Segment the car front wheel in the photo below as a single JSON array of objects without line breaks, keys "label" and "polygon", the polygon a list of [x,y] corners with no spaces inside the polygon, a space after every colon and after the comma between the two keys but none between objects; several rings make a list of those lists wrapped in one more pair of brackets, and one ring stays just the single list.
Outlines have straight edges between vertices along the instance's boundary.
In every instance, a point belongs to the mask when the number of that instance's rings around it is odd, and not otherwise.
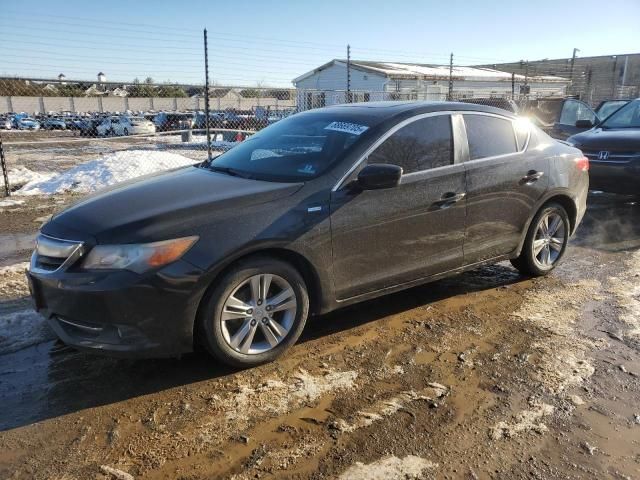
[{"label": "car front wheel", "polygon": [[523,274],[535,276],[544,276],[551,272],[559,262],[565,252],[568,243],[570,231],[570,224],[567,212],[560,204],[550,203],[543,207],[536,215],[530,225],[521,254],[515,259],[511,260],[512,265],[518,269]]},{"label": "car front wheel", "polygon": [[297,270],[286,262],[265,257],[253,257],[239,263],[223,276],[207,297],[199,319],[203,336],[202,342],[209,352],[227,364],[237,367],[245,368],[273,361],[297,341],[305,325],[309,310],[309,299],[305,282]]}]

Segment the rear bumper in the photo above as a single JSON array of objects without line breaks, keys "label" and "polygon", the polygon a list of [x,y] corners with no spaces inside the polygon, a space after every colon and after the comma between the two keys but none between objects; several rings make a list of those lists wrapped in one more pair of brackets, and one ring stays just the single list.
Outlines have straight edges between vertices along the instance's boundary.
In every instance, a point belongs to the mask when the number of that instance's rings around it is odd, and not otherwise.
[{"label": "rear bumper", "polygon": [[624,194],[640,194],[640,159],[636,159],[628,162],[607,162],[594,160],[590,160],[590,189],[597,190],[613,193]]},{"label": "rear bumper", "polygon": [[179,261],[156,272],[144,275],[123,271],[102,273],[88,272],[63,272],[59,274],[43,274],[28,272],[30,287],[38,312],[43,315],[59,338],[64,342],[79,349],[116,356],[137,357],[157,357],[174,356],[193,350],[193,328],[201,293],[198,287],[198,281],[202,272],[187,262]]}]

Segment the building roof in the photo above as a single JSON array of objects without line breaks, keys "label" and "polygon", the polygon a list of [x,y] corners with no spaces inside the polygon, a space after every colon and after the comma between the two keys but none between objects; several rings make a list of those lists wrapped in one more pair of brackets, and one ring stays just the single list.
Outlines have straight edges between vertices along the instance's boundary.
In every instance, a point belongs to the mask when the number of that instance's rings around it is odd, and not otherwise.
[{"label": "building roof", "polygon": [[[349,63],[353,69],[384,76],[391,79],[412,79],[449,80],[449,65],[422,64],[398,62],[382,62],[353,60]],[[452,71],[453,80],[482,81],[511,81],[512,77],[511,73],[485,67],[453,66]],[[346,60],[334,59],[329,62],[294,79],[294,84],[319,72],[335,64],[347,64]],[[550,76],[530,76],[528,81],[551,82],[565,83],[569,80],[562,77]],[[525,76],[516,74],[515,79],[520,82],[524,81]]]}]

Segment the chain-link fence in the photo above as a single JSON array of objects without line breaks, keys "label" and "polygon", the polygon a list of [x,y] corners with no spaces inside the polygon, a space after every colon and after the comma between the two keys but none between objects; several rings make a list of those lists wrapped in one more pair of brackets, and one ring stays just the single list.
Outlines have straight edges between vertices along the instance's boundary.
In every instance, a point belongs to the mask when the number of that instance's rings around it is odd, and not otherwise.
[{"label": "chain-link fence", "polygon": [[[170,74],[179,75],[182,67],[207,80],[193,83],[156,82],[150,77],[128,81],[109,81],[102,71],[95,80],[67,78],[63,73],[54,78],[30,77],[0,77],[0,131],[4,192],[22,195],[87,193],[108,185],[149,173],[205,160],[231,148],[254,133],[296,112],[346,103],[385,101],[458,101],[484,104],[531,116],[544,128],[551,129],[572,106],[575,114],[567,116],[569,122],[588,117],[590,109],[603,100],[637,97],[640,80],[640,55],[550,61],[483,64],[460,63],[453,54],[444,56],[449,61],[438,64],[353,60],[351,47],[346,48],[346,59],[335,59],[314,68],[300,67],[300,75],[285,82],[278,78],[271,87],[258,80],[255,86],[222,86],[218,78],[226,78],[214,60],[211,67],[216,73],[208,89],[209,73],[203,60],[202,47],[194,45],[177,53],[186,60],[174,62]],[[296,58],[283,56],[272,59],[272,69],[277,72],[279,63],[296,63]],[[157,73],[162,63],[149,51],[149,69]],[[580,99],[587,103],[568,105],[567,98]],[[243,78],[251,78],[252,70],[248,64]],[[274,86],[288,83],[294,87]]]}]

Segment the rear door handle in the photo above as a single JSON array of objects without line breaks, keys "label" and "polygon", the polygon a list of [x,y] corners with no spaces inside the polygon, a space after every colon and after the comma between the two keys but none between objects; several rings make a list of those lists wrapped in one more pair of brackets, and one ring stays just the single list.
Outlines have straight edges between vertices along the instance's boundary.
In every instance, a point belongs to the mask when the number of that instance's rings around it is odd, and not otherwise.
[{"label": "rear door handle", "polygon": [[524,184],[530,184],[535,182],[541,178],[544,174],[544,172],[537,171],[533,170],[530,170],[525,176],[521,178],[521,183]]},{"label": "rear door handle", "polygon": [[443,194],[440,200],[434,202],[434,205],[442,209],[447,208],[453,205],[466,197],[466,193],[446,192],[448,193]]}]

